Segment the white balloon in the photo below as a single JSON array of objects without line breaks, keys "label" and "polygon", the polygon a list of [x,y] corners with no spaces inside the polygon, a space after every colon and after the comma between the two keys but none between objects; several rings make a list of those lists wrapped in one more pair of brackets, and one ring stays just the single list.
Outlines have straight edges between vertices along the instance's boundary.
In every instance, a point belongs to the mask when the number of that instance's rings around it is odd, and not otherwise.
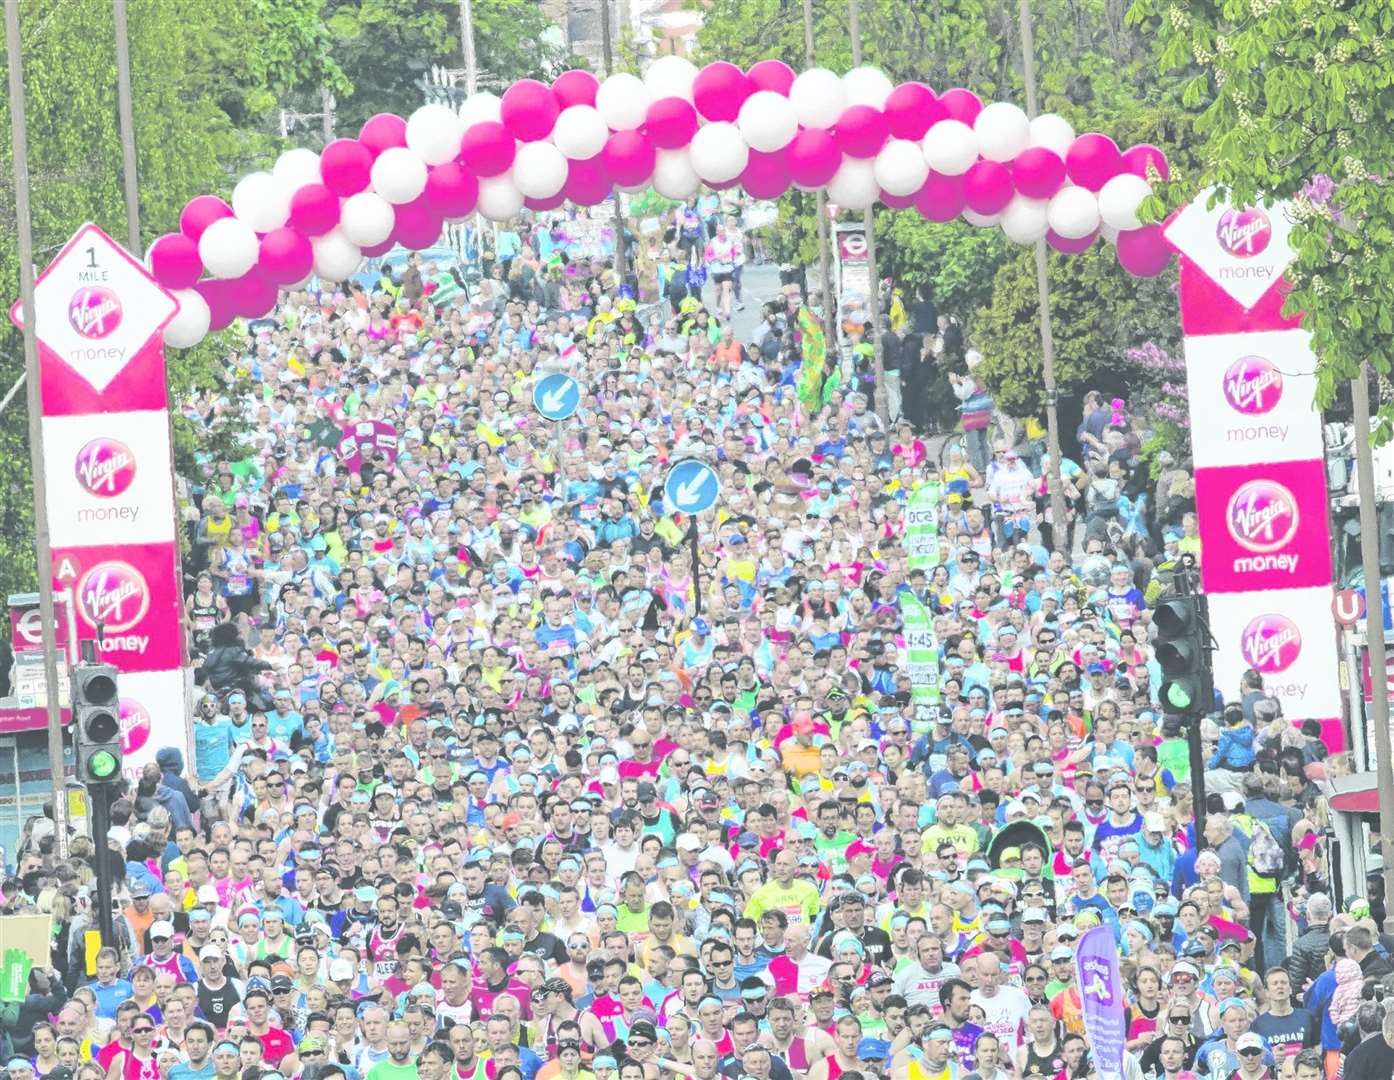
[{"label": "white balloon", "polygon": [[287,285],[281,287],[283,292],[293,292],[306,288],[315,275],[312,268],[310,273],[306,275],[297,282]]},{"label": "white balloon", "polygon": [[180,307],[172,319],[166,326],[164,332],[164,344],[176,348],[188,348],[195,345],[205,337],[209,330],[211,314],[205,299],[195,289],[173,290],[173,294]]},{"label": "white balloon", "polygon": [[644,122],[649,104],[657,95],[653,95],[642,80],[630,73],[617,73],[609,76],[601,82],[597,90],[595,107],[611,130],[633,130],[639,128]]},{"label": "white balloon", "polygon": [[220,218],[210,224],[201,235],[198,244],[199,256],[206,270],[214,277],[228,279],[239,277],[255,266],[259,253],[259,242],[253,227],[239,217]]},{"label": "white balloon", "polygon": [[1075,137],[1073,126],[1059,114],[1048,113],[1039,115],[1029,122],[1029,145],[1033,147],[1042,147],[1053,150],[1063,161]]},{"label": "white balloon", "polygon": [[322,183],[319,154],[302,147],[288,150],[281,154],[274,165],[272,174],[277,181],[293,194],[301,186]]},{"label": "white balloon", "polygon": [[464,129],[459,117],[453,110],[443,104],[427,104],[416,110],[407,120],[405,135],[407,147],[428,165],[439,165],[452,161],[459,155],[461,139]]},{"label": "white balloon", "polygon": [[936,171],[947,176],[964,174],[976,161],[978,156],[978,140],[972,128],[960,121],[952,119],[936,121],[923,136],[922,145],[924,156],[929,166]]},{"label": "white balloon", "polygon": [[825,68],[816,67],[808,69],[796,76],[790,88],[789,99],[793,105],[799,123],[806,128],[828,129],[834,126],[846,107],[846,90],[842,82],[835,73]]},{"label": "white balloon", "polygon": [[1012,241],[1019,244],[1033,244],[1045,237],[1048,229],[1047,201],[1016,194],[1001,214],[1001,227],[1004,234]]},{"label": "white balloon", "polygon": [[697,67],[690,61],[683,57],[669,54],[661,57],[648,67],[644,74],[644,82],[652,99],[673,96],[692,101],[692,86],[698,72]]},{"label": "white balloon", "polygon": [[550,198],[560,192],[566,181],[568,173],[567,159],[557,147],[545,140],[520,144],[512,169],[514,183],[525,197],[540,199]]},{"label": "white balloon", "polygon": [[1100,216],[1103,222],[1120,230],[1129,230],[1141,227],[1142,223],[1136,212],[1142,201],[1152,193],[1151,185],[1143,178],[1131,173],[1122,173],[1108,180],[1100,190],[1097,197]]},{"label": "white balloon", "polygon": [[918,191],[928,177],[929,167],[919,144],[910,140],[890,139],[874,159],[874,168],[877,181],[881,189],[894,196],[907,196]]},{"label": "white balloon", "polygon": [[391,233],[395,223],[395,217],[391,204],[371,190],[354,194],[344,201],[341,207],[339,228],[350,242],[361,247],[372,247],[385,241]]},{"label": "white balloon", "polygon": [[699,128],[689,147],[690,158],[693,168],[702,179],[711,183],[725,183],[738,177],[748,164],[749,149],[736,125],[728,122],[713,122]]},{"label": "white balloon", "polygon": [[1111,245],[1116,245],[1120,230],[1111,226],[1106,223],[1102,223],[1100,229],[1101,234],[1107,243]]},{"label": "white balloon", "polygon": [[584,105],[575,105],[564,109],[560,114],[554,127],[552,138],[557,149],[567,158],[585,160],[592,158],[602,150],[609,136],[609,130],[605,120],[596,108]]},{"label": "white balloon", "polygon": [[411,202],[422,194],[427,180],[427,168],[425,162],[407,147],[392,147],[382,152],[373,163],[370,174],[373,189],[391,204],[402,204]]},{"label": "white balloon", "polygon": [[986,227],[995,226],[1000,223],[1002,216],[1001,212],[988,215],[978,213],[966,207],[961,214],[964,220],[977,227]]},{"label": "white balloon", "polygon": [[1076,186],[1066,186],[1048,201],[1048,219],[1050,228],[1065,239],[1081,239],[1091,234],[1100,224],[1099,205],[1097,197],[1087,189]]},{"label": "white balloon", "polygon": [[328,232],[311,240],[314,256],[313,265],[316,276],[327,281],[340,282],[348,278],[357,270],[362,258],[360,248],[346,237],[341,227],[337,226]]},{"label": "white balloon", "polygon": [[990,161],[1003,162],[1012,160],[1029,145],[1030,131],[1030,122],[1024,110],[1009,102],[993,102],[985,107],[978,115],[974,122],[974,132],[978,139],[980,155]]},{"label": "white balloon", "polygon": [[700,184],[700,178],[693,166],[687,149],[659,149],[656,153],[655,167],[652,178],[652,186],[663,197],[673,199],[684,199],[696,193]]},{"label": "white balloon", "polygon": [[798,132],[798,118],[793,105],[787,97],[773,91],[761,90],[751,95],[742,105],[737,122],[742,136],[751,148],[764,152],[772,152],[783,148],[791,142]]},{"label": "white balloon", "polygon": [[285,225],[289,212],[290,189],[275,179],[271,173],[260,171],[244,176],[233,189],[231,204],[235,215],[250,226],[255,232],[265,233]]},{"label": "white balloon", "polygon": [[879,110],[884,108],[885,103],[894,88],[890,79],[881,69],[870,66],[862,66],[849,70],[842,79],[847,105],[865,105]]},{"label": "white balloon", "polygon": [[481,179],[477,207],[480,213],[491,221],[505,221],[515,217],[524,207],[524,197],[508,173]]},{"label": "white balloon", "polygon": [[470,96],[461,106],[458,114],[462,133],[474,124],[480,122],[501,120],[501,98],[489,92],[481,92]]},{"label": "white balloon", "polygon": [[844,155],[841,165],[826,187],[828,201],[847,209],[862,210],[872,206],[878,197],[880,189],[876,176],[874,163],[871,159],[855,158]]}]

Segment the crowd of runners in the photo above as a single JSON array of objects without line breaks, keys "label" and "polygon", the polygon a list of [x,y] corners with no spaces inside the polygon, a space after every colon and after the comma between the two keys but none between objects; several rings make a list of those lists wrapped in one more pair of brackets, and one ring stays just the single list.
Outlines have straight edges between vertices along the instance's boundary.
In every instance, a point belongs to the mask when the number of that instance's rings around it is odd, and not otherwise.
[{"label": "crowd of runners", "polygon": [[[1199,544],[1183,470],[1156,480],[1140,461],[1140,423],[1092,392],[1062,465],[1069,521],[1054,521],[1040,448],[995,437],[992,400],[952,319],[928,327],[895,315],[882,337],[894,372],[918,362],[952,379],[963,449],[925,435],[921,391],[897,375],[889,424],[877,417],[862,319],[823,330],[794,287],[752,296],[738,208],[711,198],[633,228],[624,282],[610,257],[576,254],[566,214],[540,215],[502,229],[479,274],[418,257],[381,276],[293,293],[228,356],[229,383],[187,403],[197,424],[237,421],[241,449],[180,480],[191,505],[188,628],[200,662],[192,760],[167,747],[116,802],[108,838],[74,837],[61,860],[51,819],[33,819],[6,870],[3,912],[54,915],[52,962],[0,1009],[0,1041],[9,1080],[954,1080],[1109,1080],[1086,1036],[1074,954],[1082,932],[1108,926],[1122,958],[1128,1080],[1376,1080],[1394,1075],[1394,1012],[1384,1013],[1381,979],[1392,971],[1381,902],[1336,912],[1329,897],[1319,732],[1283,714],[1252,672],[1205,724],[1208,817],[1197,837],[1184,731],[1158,710],[1148,613]],[[907,595],[931,611],[940,706],[927,710],[915,695],[902,616]],[[694,522],[663,501],[667,466],[695,456],[717,469],[721,499]],[[942,490],[931,566],[909,565],[906,504],[927,483]],[[582,382],[580,410],[555,426],[532,407],[535,380],[556,370]],[[91,956],[97,860],[116,871],[116,941]],[[737,335],[732,318],[756,306],[758,328]]]}]

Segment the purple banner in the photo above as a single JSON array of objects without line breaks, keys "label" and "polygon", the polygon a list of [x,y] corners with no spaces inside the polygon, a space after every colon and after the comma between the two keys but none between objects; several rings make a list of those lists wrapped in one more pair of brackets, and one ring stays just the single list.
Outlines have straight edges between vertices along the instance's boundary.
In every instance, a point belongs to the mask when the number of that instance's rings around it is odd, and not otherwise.
[{"label": "purple banner", "polygon": [[1099,926],[1086,931],[1079,940],[1076,958],[1077,983],[1081,997],[1085,1031],[1098,1080],[1122,1080],[1126,1025],[1126,1013],[1117,947],[1112,929],[1107,926]]}]

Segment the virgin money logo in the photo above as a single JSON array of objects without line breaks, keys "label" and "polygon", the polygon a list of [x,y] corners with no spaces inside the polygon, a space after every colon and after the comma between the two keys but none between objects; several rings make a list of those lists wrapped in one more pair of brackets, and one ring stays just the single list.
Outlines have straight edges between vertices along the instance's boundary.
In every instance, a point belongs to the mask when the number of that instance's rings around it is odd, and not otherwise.
[{"label": "virgin money logo", "polygon": [[77,291],[69,301],[68,310],[69,321],[73,329],[84,338],[95,340],[106,338],[116,331],[122,320],[122,306],[116,294],[110,289],[99,286],[84,286]]},{"label": "virgin money logo", "polygon": [[1265,212],[1257,207],[1240,211],[1228,209],[1221,215],[1217,228],[1217,238],[1222,248],[1229,254],[1237,258],[1246,259],[1259,255],[1267,248],[1272,236],[1271,222]]},{"label": "virgin money logo", "polygon": [[95,565],[79,578],[77,589],[79,610],[86,622],[94,627],[102,623],[103,633],[120,633],[130,630],[140,622],[148,611],[150,598],[148,585],[142,574],[130,564],[115,559]]},{"label": "virgin money logo", "polygon": [[119,496],[129,488],[134,479],[136,470],[135,456],[127,445],[115,439],[100,437],[87,442],[79,451],[75,463],[75,475],[81,486],[92,495],[107,498]]},{"label": "virgin money logo", "polygon": [[151,715],[144,705],[138,701],[123,696],[119,701],[119,720],[122,739],[123,753],[130,755],[144,747],[150,738],[152,725]]},{"label": "virgin money logo", "polygon": [[1295,623],[1285,616],[1278,614],[1269,614],[1259,616],[1250,621],[1241,634],[1240,646],[1242,655],[1249,666],[1262,674],[1274,674],[1284,671],[1294,663],[1300,654],[1302,643],[1301,635]]},{"label": "virgin money logo", "polygon": [[1284,547],[1293,539],[1300,521],[1296,499],[1286,487],[1273,481],[1258,478],[1243,485],[1235,493],[1229,502],[1226,517],[1230,534],[1235,541],[1249,551],[1262,554],[1276,551]]},{"label": "virgin money logo", "polygon": [[1283,378],[1281,372],[1266,358],[1255,355],[1248,355],[1237,360],[1228,367],[1223,378],[1223,392],[1230,407],[1241,414],[1257,415],[1269,412],[1278,404],[1283,392]]}]

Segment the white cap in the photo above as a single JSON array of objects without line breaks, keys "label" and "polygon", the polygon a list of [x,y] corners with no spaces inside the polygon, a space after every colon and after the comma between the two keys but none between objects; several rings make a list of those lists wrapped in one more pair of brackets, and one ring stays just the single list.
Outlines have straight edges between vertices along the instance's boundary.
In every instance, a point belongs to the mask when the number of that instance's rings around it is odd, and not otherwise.
[{"label": "white cap", "polygon": [[224,956],[223,951],[216,945],[211,944],[203,947],[198,954],[200,960],[214,959],[221,960]]},{"label": "white cap", "polygon": [[328,973],[331,980],[338,981],[352,978],[354,973],[353,964],[347,958],[336,958],[330,962]]},{"label": "white cap", "polygon": [[153,923],[150,928],[150,935],[152,939],[159,938],[173,938],[174,934],[174,929],[173,924],[167,921],[161,920]]},{"label": "white cap", "polygon": [[678,836],[675,842],[675,846],[678,850],[697,851],[704,846],[702,841],[697,837],[690,833],[685,833]]},{"label": "white cap", "polygon": [[197,901],[200,904],[213,903],[220,903],[216,887],[211,884],[206,884],[199,887],[197,891]]}]

